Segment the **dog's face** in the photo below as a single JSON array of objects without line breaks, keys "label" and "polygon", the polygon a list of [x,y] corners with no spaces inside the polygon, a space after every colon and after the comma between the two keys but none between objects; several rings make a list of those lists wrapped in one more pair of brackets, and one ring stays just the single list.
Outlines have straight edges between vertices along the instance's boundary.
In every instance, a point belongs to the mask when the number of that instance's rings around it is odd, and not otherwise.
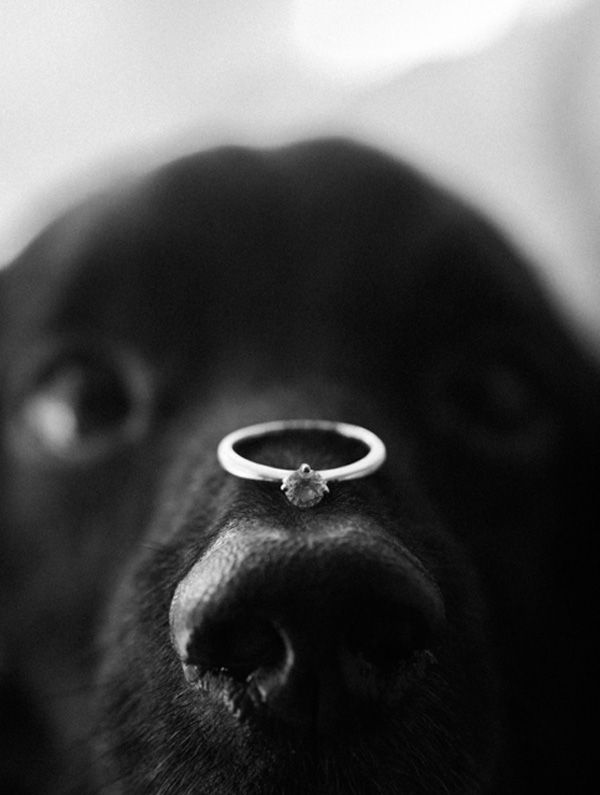
[{"label": "dog's face", "polygon": [[[227,149],[183,160],[134,186],[82,206],[48,229],[3,276],[2,708],[9,729],[2,735],[3,773],[15,792],[224,793],[504,793],[568,790],[579,768],[590,612],[592,562],[585,557],[598,448],[597,373],[570,341],[520,261],[482,220],[406,168],[373,152],[342,142],[319,142],[267,153]],[[237,479],[217,465],[216,448],[224,434],[249,423],[294,417],[340,420],[371,428],[387,443],[388,461],[375,474],[334,484],[319,504],[305,509],[291,504],[275,483]],[[299,431],[258,438],[243,451],[249,459],[283,468],[343,466],[363,454],[359,444],[334,433]]]}]

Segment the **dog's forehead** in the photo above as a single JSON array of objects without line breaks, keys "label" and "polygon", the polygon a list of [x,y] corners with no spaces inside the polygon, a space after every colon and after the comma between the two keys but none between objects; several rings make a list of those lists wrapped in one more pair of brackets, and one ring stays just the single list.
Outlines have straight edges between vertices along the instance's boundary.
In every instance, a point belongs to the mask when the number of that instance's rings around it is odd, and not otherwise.
[{"label": "dog's forehead", "polygon": [[368,358],[370,347],[395,339],[431,338],[484,316],[487,321],[515,314],[527,315],[531,290],[511,253],[491,230],[468,210],[404,166],[367,149],[335,140],[270,151],[227,148],[182,159],[134,185],[87,203],[59,221],[26,252],[20,263],[9,304],[18,306],[24,328],[58,332],[74,330],[141,340],[158,354],[174,347],[183,350],[233,350],[292,351],[296,358],[338,357],[350,338]]}]

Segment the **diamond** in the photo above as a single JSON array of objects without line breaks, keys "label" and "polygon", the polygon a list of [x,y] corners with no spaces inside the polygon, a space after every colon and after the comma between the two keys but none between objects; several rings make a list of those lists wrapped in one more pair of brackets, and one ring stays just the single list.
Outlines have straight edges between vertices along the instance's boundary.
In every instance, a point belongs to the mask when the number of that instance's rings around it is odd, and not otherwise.
[{"label": "diamond", "polygon": [[319,473],[315,471],[307,464],[303,463],[297,470],[292,472],[283,479],[281,487],[289,501],[295,506],[301,508],[309,508],[319,503],[325,494],[330,491],[325,480]]}]

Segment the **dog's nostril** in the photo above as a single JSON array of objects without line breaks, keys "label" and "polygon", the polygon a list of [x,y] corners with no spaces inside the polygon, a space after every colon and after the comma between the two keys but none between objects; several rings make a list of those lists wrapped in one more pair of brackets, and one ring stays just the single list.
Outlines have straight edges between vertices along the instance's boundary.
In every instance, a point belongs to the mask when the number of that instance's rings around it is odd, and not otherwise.
[{"label": "dog's nostril", "polygon": [[286,657],[286,650],[283,638],[271,621],[253,615],[240,615],[223,621],[212,622],[193,631],[187,646],[187,664],[197,666],[201,672],[222,672],[243,683],[255,672],[281,666]]},{"label": "dog's nostril", "polygon": [[401,662],[407,660],[417,651],[429,648],[433,639],[432,634],[427,625],[417,613],[408,609],[400,609],[396,615],[383,609],[374,613],[356,615],[345,637],[345,645],[351,655],[365,662],[384,675],[392,674]]}]

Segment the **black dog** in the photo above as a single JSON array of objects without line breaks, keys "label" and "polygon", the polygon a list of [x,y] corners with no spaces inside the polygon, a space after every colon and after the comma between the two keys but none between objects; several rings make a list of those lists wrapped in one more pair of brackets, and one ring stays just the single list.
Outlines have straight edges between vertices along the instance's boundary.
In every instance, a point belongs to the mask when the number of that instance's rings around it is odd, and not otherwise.
[{"label": "black dog", "polygon": [[[592,591],[600,394],[597,369],[575,345],[520,260],[485,221],[410,170],[373,151],[336,140],[265,152],[228,148],[182,160],[137,183],[87,202],[45,231],[1,277],[3,359],[1,773],[4,791],[14,793],[379,793],[477,795],[584,791],[586,714],[591,688]],[[389,448],[386,464],[368,477],[331,484],[329,493],[311,509],[291,505],[276,483],[239,479],[220,468],[215,451],[223,435],[246,424],[284,418],[320,418],[357,423],[376,432]],[[292,431],[254,440],[242,453],[249,459],[292,470],[305,461],[317,469],[344,465],[365,454],[362,446],[335,433]],[[173,624],[193,627],[183,644]],[[187,600],[172,599],[183,586]]]}]

